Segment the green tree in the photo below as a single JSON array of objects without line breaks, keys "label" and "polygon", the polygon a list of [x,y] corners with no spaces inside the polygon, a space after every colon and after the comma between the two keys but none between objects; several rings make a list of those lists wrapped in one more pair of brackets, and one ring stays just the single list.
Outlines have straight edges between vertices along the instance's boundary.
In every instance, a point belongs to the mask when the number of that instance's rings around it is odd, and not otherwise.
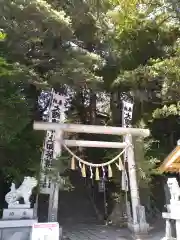
[{"label": "green tree", "polygon": [[[41,143],[42,139],[42,135],[37,136],[37,134],[33,133],[32,130],[31,125],[34,114],[34,110],[36,99],[32,99],[27,93],[27,91],[30,87],[30,81],[32,77],[36,77],[33,71],[29,71],[28,67],[22,65],[17,62],[13,63],[14,62],[8,63],[4,56],[3,51],[1,51],[0,54],[0,104],[1,108],[0,119],[0,149],[1,159],[0,163],[2,176],[7,180],[11,180],[14,178],[19,181],[24,174],[24,173],[29,171],[32,175],[33,170],[32,169],[35,163],[39,158],[40,150],[38,143]],[[1,39],[0,44],[1,48],[4,44],[4,41],[6,41],[6,35],[1,31]]]},{"label": "green tree", "polygon": [[[129,1],[107,0],[86,1],[74,0],[69,1],[15,0],[0,0],[0,26],[6,34],[6,38],[0,42],[0,83],[2,90],[0,94],[1,111],[0,126],[2,166],[7,166],[4,171],[14,177],[25,172],[29,169],[33,170],[40,159],[40,148],[43,136],[33,132],[32,125],[37,108],[37,99],[40,90],[54,88],[58,90],[63,90],[65,94],[73,93],[69,98],[71,107],[68,112],[68,121],[78,122],[88,124],[99,124],[98,105],[101,93],[105,93],[108,102],[110,96],[110,104],[109,115],[103,119],[102,124],[121,125],[121,94],[125,93],[133,99],[135,104],[133,126],[141,126],[150,128],[152,135],[145,143],[145,149],[140,148],[142,144],[140,140],[135,140],[137,161],[142,184],[151,182],[151,174],[157,160],[162,160],[167,152],[171,150],[179,136],[179,73],[179,39],[180,35],[179,24],[178,2],[164,3],[158,0],[154,1],[145,1],[133,0]],[[87,150],[81,154],[95,161],[103,160],[112,155],[112,151],[96,150],[96,155]],[[88,139],[94,139],[94,136],[83,136]],[[21,156],[21,148],[27,149]],[[102,138],[96,135],[96,140]]]}]

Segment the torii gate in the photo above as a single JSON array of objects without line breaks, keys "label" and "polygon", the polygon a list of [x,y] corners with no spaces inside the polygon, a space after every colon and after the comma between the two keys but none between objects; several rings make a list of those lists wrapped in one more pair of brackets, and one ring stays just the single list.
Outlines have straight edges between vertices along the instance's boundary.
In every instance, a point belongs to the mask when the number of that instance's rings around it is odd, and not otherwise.
[{"label": "torii gate", "polygon": [[[72,124],[51,123],[41,122],[34,122],[34,129],[36,130],[55,131],[55,135],[54,150],[58,156],[61,154],[61,149],[63,144],[70,147],[75,146],[86,147],[109,148],[124,148],[128,146],[127,150],[128,166],[131,199],[132,205],[132,222],[128,224],[130,229],[137,234],[144,233],[148,231],[149,226],[146,222],[145,213],[144,207],[140,205],[139,191],[138,188],[136,172],[136,166],[134,156],[134,152],[132,144],[132,136],[143,137],[148,137],[150,133],[149,129],[127,128],[107,126],[90,125]],[[126,136],[126,142],[111,142],[93,141],[75,140],[71,140],[63,139],[63,132],[80,133],[102,134],[113,135],[121,135]],[[55,184],[53,197],[49,196],[51,200],[49,204],[49,215],[48,217],[49,221],[57,221],[58,199],[58,195],[59,189],[58,184]]]}]

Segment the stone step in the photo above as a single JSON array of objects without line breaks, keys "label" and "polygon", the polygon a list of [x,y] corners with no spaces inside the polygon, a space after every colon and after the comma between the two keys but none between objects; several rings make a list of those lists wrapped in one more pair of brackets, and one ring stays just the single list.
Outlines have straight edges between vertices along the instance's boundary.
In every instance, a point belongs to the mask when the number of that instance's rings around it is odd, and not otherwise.
[{"label": "stone step", "polygon": [[72,184],[75,188],[71,191],[60,191],[59,196],[59,213],[58,211],[59,218],[59,222],[62,223],[67,223],[71,222],[80,223],[97,223],[97,216],[93,205],[91,201],[89,196],[88,196],[86,187],[84,183],[84,179],[82,178],[78,172],[70,172],[70,177]]}]

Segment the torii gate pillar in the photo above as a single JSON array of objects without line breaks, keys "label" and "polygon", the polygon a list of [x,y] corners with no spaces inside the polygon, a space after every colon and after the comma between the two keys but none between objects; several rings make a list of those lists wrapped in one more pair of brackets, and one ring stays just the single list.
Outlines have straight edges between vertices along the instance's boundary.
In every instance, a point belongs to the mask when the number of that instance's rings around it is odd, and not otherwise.
[{"label": "torii gate pillar", "polygon": [[126,140],[131,147],[127,148],[128,168],[129,177],[130,191],[131,198],[132,214],[132,219],[129,215],[128,217],[130,221],[128,221],[128,228],[136,235],[134,236],[139,238],[140,236],[145,235],[147,234],[149,229],[149,225],[146,221],[145,207],[140,204],[139,191],[137,181],[136,169],[136,165],[134,157],[134,152],[132,142],[132,137],[130,134],[126,136]]}]

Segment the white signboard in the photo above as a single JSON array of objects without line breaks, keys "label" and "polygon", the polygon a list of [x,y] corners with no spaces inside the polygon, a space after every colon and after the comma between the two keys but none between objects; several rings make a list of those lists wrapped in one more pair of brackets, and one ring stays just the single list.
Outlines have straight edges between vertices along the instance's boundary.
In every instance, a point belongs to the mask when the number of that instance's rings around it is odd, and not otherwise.
[{"label": "white signboard", "polygon": [[37,223],[33,224],[32,229],[32,231],[31,240],[59,240],[59,225],[60,224],[51,222],[52,223]]}]

